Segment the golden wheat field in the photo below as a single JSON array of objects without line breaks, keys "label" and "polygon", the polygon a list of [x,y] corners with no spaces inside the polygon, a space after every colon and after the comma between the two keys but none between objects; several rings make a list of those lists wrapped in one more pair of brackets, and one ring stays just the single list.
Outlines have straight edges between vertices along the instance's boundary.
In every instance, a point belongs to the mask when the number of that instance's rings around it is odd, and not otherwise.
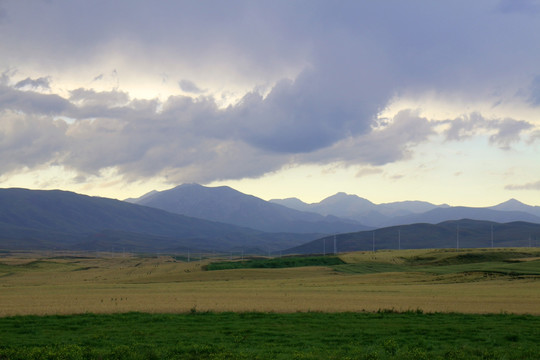
[{"label": "golden wheat field", "polygon": [[[407,271],[360,274],[339,272],[327,267],[306,267],[279,269],[254,269],[205,271],[204,267],[210,260],[186,262],[176,260],[170,256],[146,257],[131,255],[86,256],[71,254],[67,256],[47,256],[36,253],[10,254],[0,257],[0,316],[24,314],[43,314],[106,313],[135,311],[162,313],[177,313],[193,311],[248,311],[281,312],[316,311],[333,312],[356,311],[376,311],[380,309],[393,309],[397,311],[420,310],[427,312],[496,313],[523,313],[540,315],[540,277],[485,276],[479,273],[451,274],[446,275]],[[427,255],[428,249],[345,254],[340,257],[348,263],[400,263],[406,257]]]}]

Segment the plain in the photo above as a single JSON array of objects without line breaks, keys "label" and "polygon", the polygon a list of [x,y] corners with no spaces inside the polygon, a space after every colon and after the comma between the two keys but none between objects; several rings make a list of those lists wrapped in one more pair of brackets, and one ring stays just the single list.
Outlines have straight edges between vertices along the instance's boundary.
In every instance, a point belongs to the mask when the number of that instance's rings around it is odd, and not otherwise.
[{"label": "plain", "polygon": [[495,313],[507,313],[540,315],[540,259],[540,251],[531,248],[491,249],[378,251],[344,254],[339,257],[347,264],[326,266],[309,266],[289,268],[268,268],[207,271],[206,267],[217,259],[205,259],[187,262],[183,258],[168,255],[154,256],[139,256],[124,254],[66,254],[4,253],[0,263],[0,316],[23,315],[54,315],[58,314],[139,312],[162,313],[185,313],[191,310],[222,312],[276,312],[283,313],[315,311],[328,312],[355,312],[393,309],[397,311],[420,310],[424,312]]}]

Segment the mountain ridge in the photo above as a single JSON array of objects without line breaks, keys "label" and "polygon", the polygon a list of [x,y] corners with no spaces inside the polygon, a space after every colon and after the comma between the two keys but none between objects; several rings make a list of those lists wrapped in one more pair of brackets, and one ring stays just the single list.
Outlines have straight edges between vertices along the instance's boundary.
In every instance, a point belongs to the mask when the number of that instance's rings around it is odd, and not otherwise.
[{"label": "mountain ridge", "polygon": [[249,248],[263,251],[278,250],[288,243],[300,243],[316,237],[316,234],[271,234],[252,229],[167,212],[162,210],[107,198],[93,197],[60,190],[32,190],[17,188],[0,189],[0,248],[9,249],[73,249],[96,250],[92,244],[101,243],[107,250],[113,247],[123,247],[139,251],[180,250],[194,249],[227,251],[232,249]]},{"label": "mountain ridge", "polygon": [[334,244],[338,252],[367,251],[390,249],[450,248],[478,248],[501,247],[535,247],[540,246],[540,224],[520,221],[505,223],[467,219],[460,219],[441,222],[437,224],[419,223],[386,227],[370,231],[364,231],[352,233],[340,234],[320,238],[298,246],[283,250],[283,254],[327,254],[333,252]]},{"label": "mountain ridge", "polygon": [[350,195],[339,192],[317,203],[307,204],[296,198],[278,199],[272,199],[271,202],[293,207],[326,214],[333,213],[334,215],[359,221],[368,226],[375,227],[384,227],[398,224],[423,222],[435,223],[447,220],[455,220],[468,217],[479,220],[490,220],[504,222],[523,220],[533,222],[540,222],[540,207],[527,205],[514,199],[509,200],[498,205],[487,207],[480,207],[450,206],[446,204],[435,205],[428,202],[415,200],[376,204],[368,200],[355,195]]},{"label": "mountain ridge", "polygon": [[328,233],[345,232],[365,229],[369,228],[357,221],[349,219],[341,219],[334,215],[324,215],[313,212],[304,212],[266,201],[251,195],[245,194],[227,186],[213,187],[207,187],[197,184],[183,184],[167,190],[146,194],[139,198],[131,201],[137,204],[154,207],[174,213],[186,215],[204,219],[248,227],[267,232],[318,233]]}]

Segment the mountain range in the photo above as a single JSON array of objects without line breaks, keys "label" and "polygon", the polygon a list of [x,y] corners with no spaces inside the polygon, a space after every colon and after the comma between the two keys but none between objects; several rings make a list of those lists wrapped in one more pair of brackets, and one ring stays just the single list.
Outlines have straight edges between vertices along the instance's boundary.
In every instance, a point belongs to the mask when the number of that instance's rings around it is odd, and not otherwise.
[{"label": "mountain range", "polygon": [[245,194],[226,186],[208,187],[196,184],[186,184],[164,191],[153,191],[135,199],[125,199],[130,202],[153,207],[178,214],[238,225],[269,232],[322,233],[329,234],[351,232],[404,224],[423,223],[435,224],[449,220],[469,219],[491,221],[503,223],[517,221],[540,223],[540,206],[530,206],[513,199],[495,206],[482,208],[457,206],[453,207],[446,204],[437,205],[421,201],[407,201],[379,204],[375,204],[368,200],[355,195],[351,195],[340,192],[317,203],[307,204],[296,198],[265,200]]},{"label": "mountain range", "polygon": [[349,232],[370,229],[356,220],[339,218],[331,214],[323,215],[313,212],[301,211],[263,200],[254,196],[244,194],[227,186],[215,187],[207,187],[196,184],[186,184],[164,191],[153,191],[137,199],[126,199],[126,201],[141,205],[149,206],[174,213],[251,228],[266,232],[311,233],[322,233],[327,234]]},{"label": "mountain range", "polygon": [[331,214],[338,217],[356,220],[364,225],[376,228],[403,224],[422,223],[436,224],[448,220],[456,220],[466,218],[478,220],[486,220],[500,222],[526,221],[540,224],[540,206],[532,206],[524,204],[514,199],[509,200],[496,206],[480,208],[474,207],[452,207],[446,204],[438,205],[420,201],[408,201],[379,204],[375,204],[368,200],[357,196],[343,193],[338,193],[317,203],[307,204],[296,198],[270,200],[270,202],[283,205],[297,210],[314,212],[324,215]]},{"label": "mountain range", "polygon": [[454,221],[447,221],[436,224],[422,223],[381,228],[376,230],[334,235],[321,238],[289,249],[283,250],[282,254],[328,254],[334,252],[334,241],[337,252],[368,251],[387,249],[454,248],[522,247],[540,246],[540,224],[521,222],[500,223],[465,219]]},{"label": "mountain range", "polygon": [[112,199],[86,196],[70,192],[56,190],[44,191],[13,188],[14,189],[0,189],[0,249],[51,250],[55,249],[117,251],[122,249],[139,252],[204,250],[209,251],[218,251],[245,250],[246,252],[265,253],[300,244],[321,236],[321,234],[271,234],[247,228],[176,214],[153,208]]},{"label": "mountain range", "polygon": [[[210,251],[224,252],[235,251],[264,254],[287,249],[292,252],[320,251],[320,245],[336,234],[341,251],[348,249],[340,239],[348,239],[356,244],[351,249],[360,249],[359,244],[369,247],[371,237],[376,234],[378,248],[396,248],[396,232],[401,234],[404,247],[452,247],[456,225],[461,227],[464,246],[486,246],[486,229],[472,231],[469,222],[487,222],[496,229],[496,245],[521,244],[527,236],[536,236],[536,227],[540,222],[540,208],[513,200],[488,208],[453,207],[416,201],[376,205],[355,195],[339,193],[316,204],[306,204],[297,199],[266,201],[237,191],[228,187],[211,188],[195,184],[186,184],[164,191],[153,191],[139,198],[125,201],[89,196],[57,190],[0,189],[0,249],[36,250],[49,249],[109,251],[164,252]],[[282,204],[304,208],[309,211],[288,208]],[[505,234],[504,227],[511,228]]]}]

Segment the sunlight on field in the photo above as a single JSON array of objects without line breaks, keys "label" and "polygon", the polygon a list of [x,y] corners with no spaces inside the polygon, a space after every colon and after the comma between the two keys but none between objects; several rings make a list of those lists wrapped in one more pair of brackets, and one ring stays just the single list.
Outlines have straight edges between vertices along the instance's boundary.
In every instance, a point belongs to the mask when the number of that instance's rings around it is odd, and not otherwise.
[{"label": "sunlight on field", "polygon": [[[540,276],[488,276],[477,273],[453,274],[435,274],[423,272],[389,272],[369,274],[342,273],[326,267],[311,267],[276,269],[254,269],[207,271],[202,269],[209,261],[181,262],[167,256],[155,257],[124,256],[120,257],[42,257],[38,254],[0,257],[0,316],[20,314],[65,314],[90,312],[105,313],[134,311],[171,313],[196,311],[270,311],[277,312],[322,311],[334,312],[351,311],[376,311],[380,309],[417,310],[428,312],[498,313],[540,314]],[[417,256],[429,257],[434,253],[424,250],[344,254],[340,257],[348,262],[372,262],[403,263],[405,258]]]}]

